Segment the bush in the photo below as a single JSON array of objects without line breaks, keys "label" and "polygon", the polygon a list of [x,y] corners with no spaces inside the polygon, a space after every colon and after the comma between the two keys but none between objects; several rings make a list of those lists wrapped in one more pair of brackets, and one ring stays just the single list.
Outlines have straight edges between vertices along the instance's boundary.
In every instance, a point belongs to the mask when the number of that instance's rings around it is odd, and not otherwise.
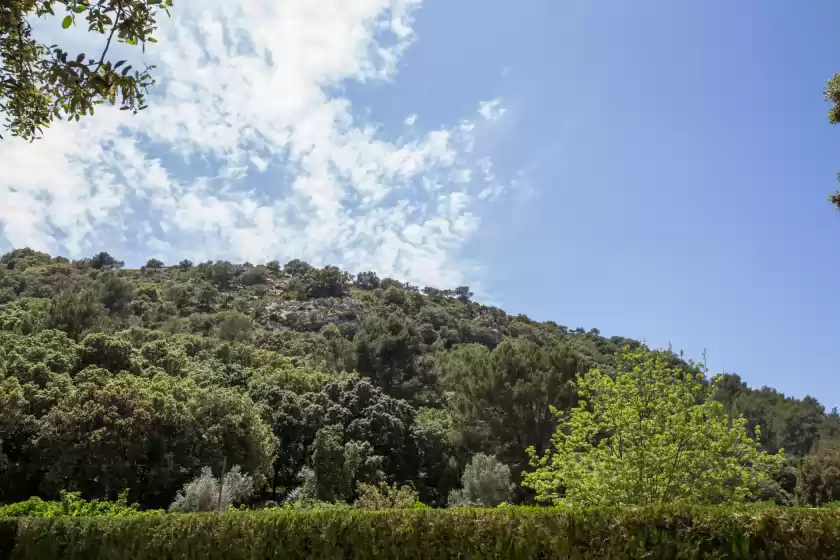
[{"label": "bush", "polygon": [[256,512],[232,512],[224,514],[155,515],[119,518],[56,518],[20,520],[16,526],[0,519],[0,551],[14,559],[29,560],[130,558],[137,560],[172,558],[188,560],[312,559],[448,558],[553,559],[707,558],[804,560],[836,558],[840,547],[840,510],[751,507],[732,508],[596,509],[520,508],[436,510],[412,509],[381,511],[337,509],[293,510],[276,509]]},{"label": "bush", "polygon": [[45,501],[37,497],[33,497],[28,500],[0,507],[0,518],[33,517],[53,517],[60,516],[81,517],[104,516],[125,516],[136,515],[148,512],[141,512],[137,504],[129,505],[127,499],[128,491],[123,492],[116,501],[112,502],[97,500],[85,501],[78,492],[68,492],[62,491],[60,501]]},{"label": "bush", "polygon": [[510,481],[510,469],[494,457],[477,453],[467,466],[461,479],[462,489],[452,491],[449,496],[448,505],[452,507],[483,506],[495,506],[510,499],[513,486]]},{"label": "bush", "polygon": [[205,512],[217,510],[220,506],[223,512],[231,506],[241,503],[253,493],[253,482],[250,476],[243,475],[238,466],[234,466],[225,476],[220,501],[219,480],[212,475],[210,467],[204,467],[200,476],[187,484],[178,493],[169,509],[173,512]]},{"label": "bush", "polygon": [[358,492],[359,496],[354,505],[359,508],[373,510],[396,509],[413,508],[418,501],[418,493],[412,488],[407,486],[389,485],[383,482],[377,485],[362,483],[358,483]]}]

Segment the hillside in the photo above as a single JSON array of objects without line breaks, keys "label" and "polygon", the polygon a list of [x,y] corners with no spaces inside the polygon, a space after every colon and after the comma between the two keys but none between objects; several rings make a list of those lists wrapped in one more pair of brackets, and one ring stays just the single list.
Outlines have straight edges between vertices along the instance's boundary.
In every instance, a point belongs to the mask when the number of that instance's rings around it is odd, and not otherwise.
[{"label": "hillside", "polygon": [[[511,469],[515,483],[527,462],[526,447],[544,450],[557,423],[548,407],[567,408],[577,401],[572,382],[576,374],[594,367],[611,369],[615,351],[636,341],[529,319],[474,302],[467,286],[453,289],[419,288],[366,271],[353,275],[334,267],[316,268],[297,260],[281,265],[275,261],[260,265],[184,261],[173,267],[152,259],[139,270],[128,270],[107,253],[74,262],[21,248],[0,257],[0,504],[35,496],[54,498],[63,490],[80,491],[85,498],[114,498],[128,487],[130,500],[146,507],[167,507],[179,489],[207,466],[238,465],[255,477],[262,492],[253,500],[280,499],[301,487],[322,501],[352,500],[356,481],[381,479],[415,486],[423,503],[443,506],[450,491],[458,487],[463,467],[475,453],[493,454]],[[767,388],[752,390],[735,375],[726,375],[718,395],[732,413],[745,414],[752,427],[761,424],[761,441],[772,453],[783,447],[791,461],[767,496],[783,503],[792,499],[802,458],[840,435],[840,418],[811,398],[792,399]],[[516,500],[528,500],[528,494],[517,489]]]}]

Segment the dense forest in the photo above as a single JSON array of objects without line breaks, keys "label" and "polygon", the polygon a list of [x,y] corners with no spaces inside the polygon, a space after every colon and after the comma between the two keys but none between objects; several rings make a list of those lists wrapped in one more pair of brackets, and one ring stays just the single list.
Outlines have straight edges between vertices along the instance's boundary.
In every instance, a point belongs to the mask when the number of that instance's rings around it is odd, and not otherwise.
[{"label": "dense forest", "polygon": [[[364,271],[354,275],[331,266],[316,268],[302,261],[234,264],[222,261],[168,266],[153,258],[138,270],[129,270],[107,252],[77,261],[20,248],[0,257],[0,504],[77,492],[84,499],[127,500],[144,508],[164,508],[189,498],[180,493],[190,481],[210,480],[222,470],[249,480],[248,492],[237,500],[253,505],[307,498],[321,502],[354,502],[370,483],[411,489],[424,504],[533,502],[533,492],[521,485],[531,451],[540,454],[548,448],[558,421],[551,409],[566,410],[577,405],[576,376],[597,367],[609,376],[621,348],[640,348],[638,341],[531,319],[477,303],[468,287],[422,288]],[[735,374],[723,374],[714,395],[732,417],[743,415],[751,432],[769,454],[784,450],[786,460],[762,489],[760,498],[784,505],[819,505],[840,499],[840,417],[813,398],[792,399],[770,388],[751,389]],[[483,493],[468,486],[488,474],[503,484]],[[669,353],[674,362],[700,371],[699,366]]]}]

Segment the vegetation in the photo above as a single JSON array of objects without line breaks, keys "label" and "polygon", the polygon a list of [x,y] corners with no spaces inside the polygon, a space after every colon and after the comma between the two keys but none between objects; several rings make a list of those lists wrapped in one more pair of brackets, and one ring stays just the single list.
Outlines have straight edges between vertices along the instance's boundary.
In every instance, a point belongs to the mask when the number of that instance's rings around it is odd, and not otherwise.
[{"label": "vegetation", "polygon": [[[87,0],[4,0],[0,5],[0,111],[6,114],[5,128],[13,135],[35,140],[54,119],[68,118],[78,120],[81,116],[93,115],[95,106],[104,103],[119,104],[121,109],[136,112],[145,108],[145,96],[147,89],[153,82],[150,72],[153,67],[137,70],[123,60],[113,62],[107,56],[114,41],[133,45],[157,42],[153,35],[160,12],[168,13],[173,0],[102,0],[95,2]],[[103,50],[92,57],[68,52],[57,45],[47,46],[32,37],[32,20],[59,16],[63,28],[86,27],[88,32],[101,35],[104,45]]]},{"label": "vegetation", "polygon": [[133,558],[139,560],[170,558],[213,560],[280,559],[478,558],[545,559],[685,558],[754,559],[774,558],[799,559],[836,558],[840,542],[840,509],[753,508],[683,508],[583,511],[549,508],[502,508],[494,510],[463,508],[444,510],[427,509],[236,512],[224,514],[158,515],[115,518],[50,518],[0,521],[0,554],[18,560]]},{"label": "vegetation", "polygon": [[[840,497],[837,450],[840,441],[840,416],[812,398],[791,399],[769,388],[752,389],[731,373],[707,379],[703,367],[672,352],[652,350],[636,341],[532,319],[476,303],[468,288],[420,288],[368,272],[353,275],[333,267],[317,268],[301,261],[260,265],[183,261],[173,267],[153,258],[137,271],[107,253],[76,261],[20,248],[0,257],[0,491],[1,517],[16,518],[83,510],[115,517],[146,511],[197,512],[228,508],[281,509],[274,518],[223,517],[224,532],[241,522],[286,526],[285,510],[349,511],[454,506],[467,519],[491,514],[492,523],[512,523],[514,513],[478,513],[463,506],[556,502],[573,506],[660,505],[677,501],[709,504],[762,501],[784,506],[825,506]],[[76,530],[70,521],[46,525],[14,524],[12,533]],[[537,511],[523,510],[523,523],[547,523]],[[713,524],[735,522],[725,513],[703,519]],[[790,519],[825,520],[791,509]],[[129,529],[119,524],[102,528],[102,535]],[[421,528],[438,517],[418,517]],[[315,514],[298,523],[321,523]],[[359,523],[386,518],[358,516]]]},{"label": "vegetation", "polygon": [[448,507],[483,506],[494,507],[510,500],[513,487],[510,481],[510,471],[509,467],[499,462],[496,457],[483,454],[476,454],[465,468],[461,479],[462,487],[449,493]]},{"label": "vegetation", "polygon": [[685,502],[694,504],[731,502],[756,497],[760,484],[784,463],[783,454],[768,455],[746,431],[746,419],[727,415],[722,404],[711,398],[715,391],[715,383],[704,384],[702,374],[674,364],[674,355],[653,351],[641,347],[631,351],[629,347],[616,356],[616,372],[611,376],[596,368],[580,376],[577,383],[579,403],[567,413],[553,409],[557,416],[567,415],[553,437],[553,449],[538,457],[533,447],[528,450],[537,471],[526,475],[524,484],[536,490],[536,500],[597,506],[638,506]]},{"label": "vegetation", "polygon": [[152,510],[141,511],[137,504],[128,505],[126,492],[122,494],[113,502],[97,500],[87,501],[81,498],[79,494],[61,491],[60,500],[55,502],[46,502],[37,497],[11,505],[0,507],[0,518],[35,517],[56,517],[60,516],[81,517],[115,516],[120,517],[147,514],[160,513]]}]

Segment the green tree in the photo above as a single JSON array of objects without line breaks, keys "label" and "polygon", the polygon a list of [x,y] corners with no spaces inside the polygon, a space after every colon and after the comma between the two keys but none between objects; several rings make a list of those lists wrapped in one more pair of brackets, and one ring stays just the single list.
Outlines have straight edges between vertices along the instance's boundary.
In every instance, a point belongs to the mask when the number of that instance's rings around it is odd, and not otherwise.
[{"label": "green tree", "polygon": [[512,494],[513,486],[510,481],[511,473],[509,468],[492,455],[476,454],[466,467],[462,477],[462,488],[451,492],[448,501],[449,507],[457,507],[478,506],[493,507],[510,500]]},{"label": "green tree", "polygon": [[528,457],[524,449],[532,447],[539,453],[546,449],[557,424],[551,406],[566,409],[574,404],[575,397],[572,382],[583,367],[581,357],[567,346],[559,344],[543,347],[524,340],[507,340],[491,351],[487,347],[475,344],[458,346],[439,360],[439,368],[444,378],[445,386],[451,393],[449,403],[456,421],[469,447],[498,455],[501,460],[512,467],[515,475],[528,465]]},{"label": "green tree", "polygon": [[106,252],[101,252],[90,258],[82,260],[82,264],[94,269],[121,269],[124,265],[124,261],[120,261],[108,253]]},{"label": "green tree", "polygon": [[161,269],[165,266],[163,262],[156,258],[152,258],[147,261],[144,267],[145,270],[155,272]]},{"label": "green tree", "polygon": [[413,322],[397,314],[392,314],[386,317],[375,316],[365,320],[361,329],[355,337],[357,370],[362,375],[369,378],[387,394],[409,400],[434,385],[431,375],[419,366],[417,359],[422,352],[422,340]]},{"label": "green tree", "polygon": [[[833,125],[840,122],[840,73],[833,76],[826,86],[824,94],[826,101],[833,103],[828,113],[829,123]],[[829,197],[830,202],[840,209],[840,190]],[[837,178],[840,179],[840,173]]]},{"label": "green tree", "polygon": [[226,311],[219,314],[220,321],[217,328],[216,334],[221,340],[230,341],[247,341],[251,340],[253,331],[253,321],[244,314],[237,311]]},{"label": "green tree", "polygon": [[84,332],[94,327],[105,314],[105,309],[99,301],[95,292],[91,289],[87,288],[78,291],[68,289],[63,291],[51,301],[47,316],[46,327],[63,331],[73,338],[77,338]]},{"label": "green tree", "polygon": [[797,502],[801,505],[823,506],[831,502],[840,501],[840,447],[833,445],[820,450],[803,460],[798,473],[795,492]]},{"label": "green tree", "polygon": [[82,342],[81,358],[83,366],[92,365],[98,366],[115,373],[123,371],[131,371],[139,374],[139,368],[136,362],[136,352],[128,341],[101,333],[91,333],[84,338]]},{"label": "green tree", "polygon": [[318,430],[312,448],[311,466],[303,471],[303,484],[300,497],[304,501],[320,501],[325,502],[350,501],[354,499],[356,494],[356,486],[358,482],[372,482],[381,478],[381,457],[374,455],[370,442],[351,440],[344,443],[344,431],[340,425],[331,425]]},{"label": "green tree", "polygon": [[131,489],[132,497],[146,504],[162,505],[171,499],[183,479],[182,469],[190,470],[198,459],[194,456],[196,431],[192,417],[183,405],[191,396],[186,387],[177,388],[177,384],[164,379],[150,380],[127,374],[114,375],[97,367],[88,367],[76,376],[74,385],[39,422],[39,432],[35,445],[42,475],[41,489],[49,496],[56,496],[60,490],[81,491],[85,496],[114,497],[127,487]]},{"label": "green tree", "polygon": [[17,428],[24,419],[27,402],[24,397],[23,391],[18,380],[13,377],[0,377],[0,473],[4,473],[9,469],[10,458],[4,451],[4,441],[11,440]]},{"label": "green tree", "polygon": [[376,273],[372,271],[367,271],[357,274],[355,280],[355,285],[361,289],[370,290],[378,288],[380,284],[380,280]]},{"label": "green tree", "polygon": [[129,281],[121,277],[118,272],[113,270],[105,273],[102,277],[98,279],[98,285],[99,299],[108,311],[113,314],[118,314],[122,313],[134,296],[134,287]]},{"label": "green tree", "polygon": [[617,373],[614,378],[597,367],[580,376],[576,385],[581,401],[564,419],[552,438],[553,448],[540,457],[533,448],[528,449],[535,471],[525,474],[523,484],[535,490],[537,500],[586,505],[646,505],[682,501],[709,503],[744,500],[754,495],[760,482],[766,479],[770,470],[781,466],[785,457],[760,451],[758,442],[748,436],[744,417],[729,418],[721,403],[711,399],[716,387],[703,384],[703,376],[692,369],[674,366],[673,353],[627,348],[616,356]]},{"label": "green tree", "polygon": [[[56,119],[76,119],[94,112],[94,106],[103,103],[119,104],[121,109],[136,112],[145,108],[145,96],[148,86],[154,83],[150,74],[151,67],[132,71],[132,66],[109,58],[108,53],[114,41],[133,45],[157,42],[153,35],[160,12],[169,10],[173,0],[103,0],[96,2],[85,0],[6,0],[0,4],[0,110],[7,115],[6,129],[13,135],[32,140],[37,137]],[[78,26],[106,37],[103,51],[89,58],[83,53],[75,55],[57,46],[47,46],[33,38],[32,22],[35,18],[62,17],[62,28]]]}]

